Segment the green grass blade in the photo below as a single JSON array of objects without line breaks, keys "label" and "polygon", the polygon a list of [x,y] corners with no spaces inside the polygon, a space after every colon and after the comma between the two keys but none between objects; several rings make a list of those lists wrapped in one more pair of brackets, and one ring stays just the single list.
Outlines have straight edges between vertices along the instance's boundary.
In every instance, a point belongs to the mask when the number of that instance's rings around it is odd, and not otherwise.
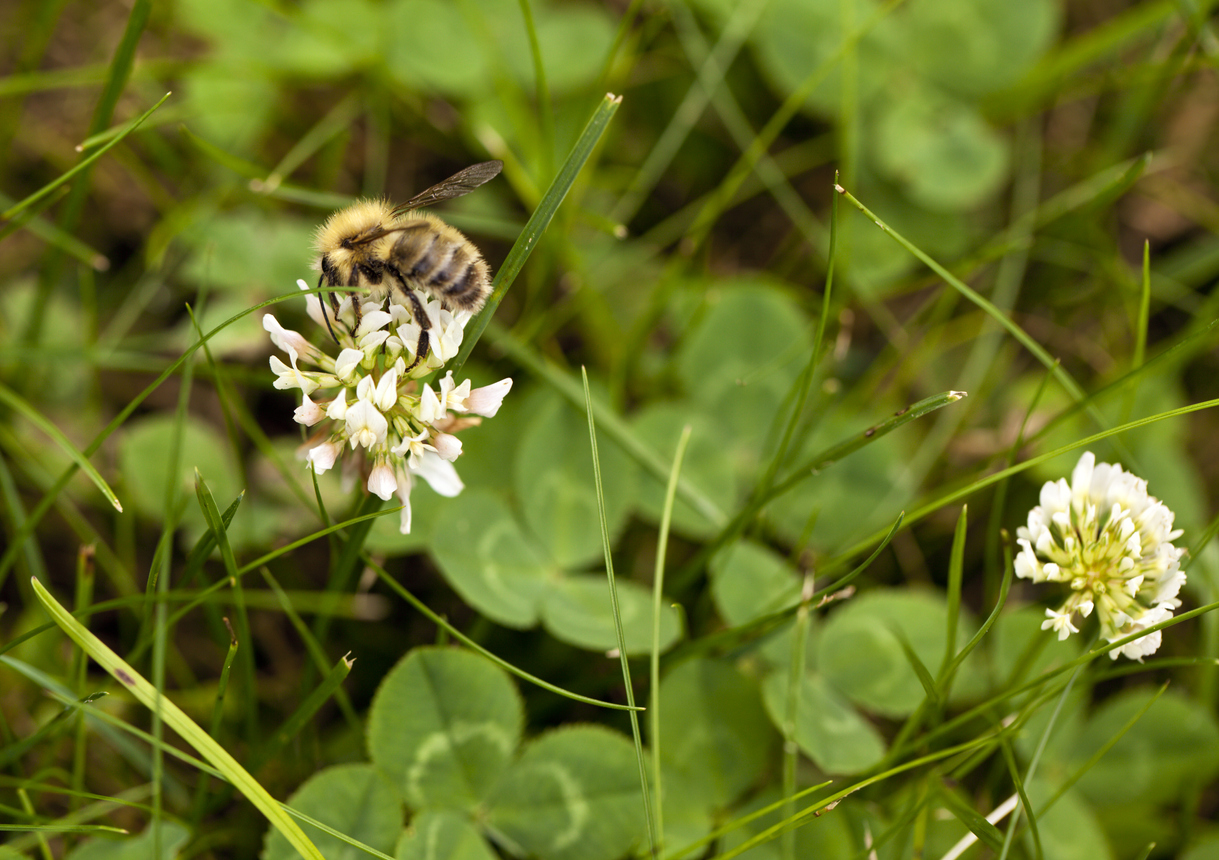
[{"label": "green grass blade", "polygon": [[[678,576],[683,584],[701,571],[713,555],[743,532],[765,505],[852,453],[914,420],[966,397],[966,392],[947,391],[921,400],[883,421],[873,425],[814,456],[796,467],[786,478],[778,482],[764,495],[751,499],[716,536],[713,540],[706,544],[693,559],[684,566]],[[863,550],[857,544],[853,555]]]},{"label": "green grass blade", "polygon": [[373,570],[385,585],[404,599],[449,635],[467,647],[485,657],[508,672],[530,683],[571,700],[609,709],[638,711],[642,708],[599,700],[572,692],[546,681],[515,666],[479,644],[463,633],[408,591],[381,566],[365,554],[364,560],[366,565]]},{"label": "green grass blade", "polygon": [[859,27],[844,37],[832,53],[814,68],[802,82],[792,90],[732,167],[697,215],[687,234],[696,248],[702,245],[710,233],[712,227],[731,203],[741,185],[770,149],[773,143],[805,104],[808,97],[871,30],[906,0],[889,0],[885,4],[875,9],[874,13]]},{"label": "green grass blade", "polygon": [[326,143],[349,128],[359,115],[359,102],[354,91],[341,100],[309,130],[305,132],[263,180],[251,180],[250,189],[259,193],[270,193],[281,185],[285,177],[290,175],[321,148]]},{"label": "green grass blade", "polygon": [[545,67],[532,11],[529,0],[517,0],[520,9],[529,44],[530,53],[534,71],[536,108],[541,126],[541,161],[543,175],[550,175],[553,169],[555,138],[553,110],[551,95],[545,71]]},{"label": "green grass blade", "polygon": [[[0,499],[4,502],[5,524],[12,532],[21,533],[25,531],[24,527],[27,517],[22,499],[5,456],[0,453]],[[45,576],[46,565],[38,542],[31,534],[22,541],[20,548],[24,553],[26,572],[34,576]],[[0,589],[7,579],[7,570],[0,572]]]},{"label": "green grass blade", "polygon": [[[192,581],[217,545],[217,533],[212,531],[209,526],[209,530],[200,536],[187,558],[179,579],[179,588],[189,587]],[[222,530],[227,530],[245,497],[245,492],[243,489],[230,505],[220,516],[220,525]]]},{"label": "green grass blade", "polygon": [[484,308],[467,324],[459,353],[447,367],[456,375],[471,353],[506,292],[516,278],[575,181],[579,173],[590,157],[621,102],[621,97],[607,94],[590,119],[554,180],[547,190],[494,278],[492,292]]},{"label": "green grass blade", "polygon": [[[214,738],[219,737],[222,721],[224,703],[231,672],[239,647],[239,640],[226,616],[223,620],[229,635],[229,645],[222,666],[217,686],[210,723],[210,735]],[[193,829],[197,829],[205,814],[209,789],[209,781],[207,775],[201,774],[198,779],[190,817]]]},{"label": "green grass blade", "polygon": [[150,116],[170,97],[171,93],[167,93],[160,100],[131,123],[130,127],[65,173],[45,185],[37,191],[0,213],[0,222],[7,221],[51,192],[79,173],[87,169],[113,147],[123,140]]},{"label": "green grass blade", "polygon": [[973,836],[982,842],[993,851],[999,850],[1004,840],[1003,833],[985,817],[963,801],[961,797],[949,787],[941,783],[937,793],[938,798],[953,816],[971,832]]},{"label": "green grass blade", "polygon": [[662,807],[663,789],[661,761],[662,739],[660,732],[660,633],[665,565],[672,512],[675,504],[678,479],[692,430],[690,424],[683,427],[674,455],[673,465],[668,479],[658,534],[658,540],[653,578],[652,641],[649,663],[651,700],[649,719],[649,737],[651,745],[653,790],[656,800],[654,814],[655,824],[655,842],[659,845],[664,845],[663,811]]},{"label": "green grass blade", "polygon": [[[498,325],[492,325],[490,330],[493,343],[516,362],[545,381],[577,408],[584,409],[585,403],[580,385],[565,371],[544,360]],[[592,405],[595,417],[603,432],[646,470],[660,481],[667,482],[672,466],[639,439],[627,423],[608,407],[595,401]],[[691,505],[714,524],[721,525],[726,522],[725,514],[716,503],[687,481],[679,478],[677,493],[680,498]]]},{"label": "green grass blade", "polygon": [[53,440],[88,477],[117,511],[122,512],[123,508],[116,495],[97,470],[88,460],[86,454],[77,449],[69,439],[50,421],[43,416],[29,403],[6,386],[0,383],[0,401],[23,416]]},{"label": "green grass blade", "polygon": [[127,829],[104,825],[89,825],[63,824],[24,825],[18,824],[0,824],[0,831],[19,832],[77,833],[113,833],[125,835],[129,833]]},{"label": "green grass blade", "polygon": [[55,622],[70,638],[128,690],[142,704],[151,710],[159,709],[162,720],[235,786],[251,802],[306,860],[326,860],[300,828],[261,785],[219,744],[172,702],[161,695],[159,691],[63,608],[38,580],[32,578],[31,583],[39,600]]},{"label": "green grass blade", "polygon": [[346,655],[326,673],[321,682],[273,734],[253,758],[251,769],[256,771],[265,763],[269,761],[301,732],[306,724],[329,698],[341,689],[341,684],[348,676],[355,660]]},{"label": "green grass blade", "polygon": [[[52,223],[40,217],[40,213],[56,203],[65,190],[47,196],[44,200],[19,215],[0,230],[0,239],[17,229],[24,229],[34,236],[48,244],[56,247],[73,258],[89,266],[96,271],[107,271],[110,267],[110,259],[81,240]],[[6,195],[0,193],[0,206],[10,207],[16,202]]]},{"label": "green grass blade", "polygon": [[[716,632],[675,648],[666,656],[674,663],[679,663],[693,656],[709,653],[727,653],[740,650],[746,643],[758,640],[778,629],[797,613],[802,603],[798,602],[788,607],[758,618],[746,624],[726,630]],[[842,597],[849,597],[854,591],[847,586],[869,567],[893,539],[903,523],[903,515],[899,515],[883,540],[862,563],[841,578],[815,592],[822,595],[817,607]]]},{"label": "green grass blade", "polygon": [[282,804],[285,811],[294,817],[311,825],[345,843],[355,847],[361,852],[383,860],[395,860],[397,859],[371,847],[327,825],[284,804]]},{"label": "green grass blade", "polygon": [[[683,98],[665,127],[648,151],[648,155],[610,214],[611,221],[628,224],[662,178],[706,108],[716,90],[721,87],[727,72],[770,0],[746,0],[738,4],[721,31],[719,41],[705,57]],[[673,14],[692,18],[691,13],[681,4],[673,8]]]},{"label": "green grass blade", "polygon": [[[324,679],[333,670],[328,664],[323,647],[301,618],[289,595],[283,590],[265,565],[259,571],[270,587],[275,598],[278,609],[286,616],[303,643],[313,663],[313,668],[319,671]],[[360,721],[345,691],[340,687],[334,689],[337,703],[348,723],[349,729],[358,734],[361,730]],[[338,598],[344,595],[328,591],[321,594],[326,597]],[[319,617],[334,617],[327,613],[322,613]]]},{"label": "green grass blade", "polygon": [[[376,495],[368,493],[361,498],[353,519],[353,523],[346,535],[346,541],[337,557],[333,557],[330,576],[327,583],[326,592],[336,595],[346,593],[357,576],[362,564],[361,558],[364,545],[370,533],[375,521],[370,515],[376,514],[386,503]],[[313,635],[320,641],[325,640],[332,619],[325,615],[320,615],[315,618],[313,626]]]},{"label": "green grass blade", "polygon": [[[82,453],[87,457],[96,452],[110,435],[129,418],[142,403],[168,379],[176,373],[202,345],[231,325],[252,313],[280,302],[299,299],[303,292],[297,291],[272,298],[244,310],[218,325],[184,351],[180,357],[168,365],[154,380],[127,403],[124,407],[98,434]],[[63,472],[50,488],[46,490],[0,559],[0,580],[11,567],[23,543],[41,521],[75,473],[78,465],[74,462]],[[326,292],[331,288],[323,288],[312,292]]]},{"label": "green grass blade", "polygon": [[[909,522],[913,523],[949,504],[964,499],[978,491],[1061,455],[1093,444],[1128,431],[1164,420],[1219,406],[1219,399],[1213,399],[1169,410],[1116,426],[1028,459],[1016,465],[979,479],[963,488],[951,491],[938,498],[919,507],[909,514]],[[823,570],[833,570],[842,560],[858,554],[879,538],[881,534],[877,533],[872,536],[858,542],[838,557],[830,560],[823,566]]]},{"label": "green grass blade", "polygon": [[[217,545],[228,576],[237,579],[237,564],[230,544],[227,537],[226,524],[205,481],[198,468],[194,469],[194,477],[196,496],[213,539]],[[235,510],[235,503],[229,510]]]},{"label": "green grass blade", "polygon": [[[599,457],[597,447],[595,422],[591,391],[586,370],[582,367],[582,376],[589,430],[592,462],[607,579],[625,691],[628,705],[633,709],[635,705],[633,687],[613,567],[612,544],[606,516]],[[652,811],[652,804],[637,711],[631,710],[629,714],[638,763],[643,803],[649,838],[650,855],[655,857],[657,853],[657,833]]]},{"label": "green grass blade", "polygon": [[947,624],[944,656],[942,661],[938,681],[942,683],[946,670],[956,655],[956,645],[957,627],[960,615],[964,560],[964,553],[967,530],[968,505],[962,507],[955,529],[953,542],[950,553],[948,579],[946,590],[947,602]]}]

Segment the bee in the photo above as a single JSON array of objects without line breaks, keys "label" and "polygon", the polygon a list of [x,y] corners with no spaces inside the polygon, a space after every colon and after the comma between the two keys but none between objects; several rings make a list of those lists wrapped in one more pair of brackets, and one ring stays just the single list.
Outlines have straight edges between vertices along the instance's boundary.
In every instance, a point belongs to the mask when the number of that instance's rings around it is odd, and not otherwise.
[{"label": "bee", "polygon": [[[360,294],[365,293],[380,302],[389,294],[408,306],[420,330],[415,357],[407,372],[421,362],[428,349],[430,320],[415,291],[420,290],[439,300],[446,309],[476,312],[483,307],[490,292],[490,268],[480,252],[461,232],[430,213],[418,211],[418,207],[466,195],[501,173],[503,161],[493,160],[470,166],[395,207],[383,199],[360,201],[331,215],[316,233],[315,244],[321,274],[317,286],[349,287],[357,329],[361,321]],[[340,303],[337,292],[327,293],[336,322]],[[328,330],[338,342],[329,317],[325,317]]]}]

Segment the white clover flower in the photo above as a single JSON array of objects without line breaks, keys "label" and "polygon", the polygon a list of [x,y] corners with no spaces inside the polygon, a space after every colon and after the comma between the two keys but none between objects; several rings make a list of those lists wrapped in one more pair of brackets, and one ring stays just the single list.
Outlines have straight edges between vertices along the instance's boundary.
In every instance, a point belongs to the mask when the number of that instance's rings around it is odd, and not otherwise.
[{"label": "white clover flower", "polygon": [[302,400],[302,405],[297,408],[294,413],[294,419],[296,422],[306,426],[312,426],[324,419],[326,415],[317,404],[312,401],[308,394],[304,394]]},{"label": "white clover flower", "polygon": [[364,399],[360,399],[345,412],[345,422],[350,444],[353,449],[358,446],[371,449],[385,441],[388,429],[388,421],[371,401]]},{"label": "white clover flower", "polygon": [[367,485],[367,490],[385,500],[389,500],[398,489],[397,480],[392,467],[383,459],[379,460],[370,473]]},{"label": "white clover flower", "polygon": [[456,459],[462,453],[462,443],[457,437],[451,434],[441,432],[436,434],[433,438],[432,443],[437,454],[447,461],[451,462]]},{"label": "white clover flower", "polygon": [[[1069,486],[1065,479],[1043,485],[1039,504],[1029,513],[1027,524],[1016,531],[1021,550],[1014,563],[1016,575],[1037,582],[1066,582],[1072,593],[1058,610],[1047,609],[1042,629],[1055,631],[1061,641],[1079,630],[1071,621],[1075,612],[1085,619],[1096,609],[1102,638],[1111,643],[1169,618],[1180,603],[1177,595],[1186,578],[1178,563],[1185,550],[1171,544],[1183,531],[1172,529],[1174,513],[1147,492],[1147,482],[1111,463],[1096,464],[1093,453],[1085,452],[1074,469]],[[1119,653],[1139,661],[1157,650],[1162,639],[1158,630],[1108,653],[1115,660]]]},{"label": "white clover flower", "polygon": [[[275,346],[287,354],[289,364],[274,355],[270,360],[276,388],[302,390],[301,405],[293,412],[295,422],[318,429],[300,451],[309,468],[319,475],[331,470],[347,450],[354,452],[342,463],[343,485],[351,488],[362,473],[366,490],[387,501],[396,494],[401,502],[400,532],[409,533],[411,525],[410,492],[416,476],[421,477],[440,495],[455,496],[465,488],[452,463],[462,452],[462,442],[453,434],[480,422],[482,417],[494,417],[511,386],[510,378],[473,391],[468,380],[456,384],[451,371],[433,387],[418,381],[458,354],[470,312],[449,312],[438,300],[416,291],[429,322],[427,352],[415,362],[421,328],[411,314],[415,304],[390,295],[383,302],[362,301],[358,327],[351,296],[342,296],[337,312],[326,297],[324,306],[314,294],[306,296],[308,313],[318,326],[323,345],[339,340],[337,356],[333,358],[299,333],[285,328],[269,313],[262,321]],[[302,290],[310,289],[304,281],[297,282]]]},{"label": "white clover flower", "polygon": [[273,315],[265,314],[263,318],[264,329],[269,333],[274,344],[293,357],[303,356],[307,359],[316,363],[320,351],[306,340],[303,335],[295,331],[286,329],[281,326]]},{"label": "white clover flower", "polygon": [[291,351],[289,355],[292,366],[285,365],[277,356],[270,357],[270,367],[277,377],[274,383],[275,388],[283,390],[299,387],[307,396],[317,390],[319,384],[301,373],[297,366],[297,356]]},{"label": "white clover flower", "polygon": [[[474,390],[469,393],[466,405],[467,411],[485,417],[495,417],[505,397],[511,388],[512,381],[509,377],[487,386]],[[462,384],[468,386],[468,379]]]},{"label": "white clover flower", "polygon": [[364,354],[361,350],[350,348],[344,348],[335,361],[335,374],[340,380],[347,382],[352,379],[352,375],[359,367],[364,358]]},{"label": "white clover flower", "polygon": [[316,474],[322,474],[332,468],[341,450],[340,446],[331,441],[319,445],[308,450],[306,459],[313,470]]}]

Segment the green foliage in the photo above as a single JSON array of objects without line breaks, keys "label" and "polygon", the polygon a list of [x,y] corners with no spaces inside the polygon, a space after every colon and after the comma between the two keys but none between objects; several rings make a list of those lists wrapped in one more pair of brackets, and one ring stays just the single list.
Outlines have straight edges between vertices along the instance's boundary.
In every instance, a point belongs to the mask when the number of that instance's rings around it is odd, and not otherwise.
[{"label": "green foliage", "polygon": [[[521,747],[524,716],[521,699],[507,674],[480,656],[449,648],[414,649],[386,675],[373,700],[368,722],[367,746],[376,769],[363,765],[336,766],[312,778],[293,799],[294,807],[377,849],[393,840],[400,823],[399,797],[416,813],[411,826],[397,841],[397,858],[488,858],[494,856],[486,840],[547,860],[613,860],[641,839],[641,796],[631,743],[619,734],[597,726],[575,726],[548,732]],[[273,836],[263,857],[274,860],[279,843]]]},{"label": "green foliage", "polygon": [[371,706],[368,724],[368,751],[374,763],[388,775],[399,793],[413,808],[470,808],[482,801],[501,777],[522,737],[523,710],[520,698],[506,675],[487,661],[465,652],[438,649],[414,651],[386,675]]},{"label": "green foliage", "polygon": [[529,855],[558,860],[609,860],[622,855],[644,837],[640,812],[643,804],[632,746],[625,737],[596,726],[574,726],[553,731],[529,743],[488,799],[487,824],[505,838],[507,844]]},{"label": "green foliage", "polygon": [[[1004,858],[1219,858],[1209,811],[1219,773],[1214,454],[1219,203],[1214,194],[1214,3],[1023,0],[712,0],[665,4],[543,0],[179,0],[125,4],[17,3],[5,20],[17,39],[0,83],[0,430],[0,858],[151,858],[158,815],[162,857],[289,859],[311,839],[325,858],[391,855],[409,860],[940,857],[970,837]],[[360,197],[404,200],[464,166],[500,158],[504,172],[473,194],[435,206],[487,256],[497,289],[448,368],[477,387],[513,380],[495,417],[451,416],[462,492],[443,497],[415,470],[409,535],[391,501],[368,495],[371,460],[349,446],[333,470],[316,476],[301,462],[333,426],[294,421],[301,391],[274,388],[264,313],[334,355],[332,335],[307,315],[296,279],[317,283],[315,231],[328,214]],[[1139,476],[1174,513],[1188,578],[1155,655],[1111,661],[1098,650],[1099,602],[1063,642],[1047,615],[1077,583],[1014,579],[1015,541],[1045,482],[1069,476],[1084,449]],[[591,379],[601,486],[595,485],[581,370]],[[665,492],[679,438],[690,428],[671,510]],[[602,510],[617,587],[606,584]],[[986,822],[1009,797],[1029,803]]]},{"label": "green foliage", "polygon": [[[1169,691],[1156,700],[1147,711],[1138,732],[1125,733],[1101,761],[1081,778],[1079,786],[1081,792],[1097,805],[1137,802],[1165,804],[1179,799],[1190,787],[1207,783],[1219,769],[1219,725],[1212,714],[1191,700]],[[1143,690],[1133,690],[1105,702],[1082,727],[1073,750],[1073,759],[1081,764],[1105,744],[1148,702],[1150,694]]]},{"label": "green foliage", "polygon": [[[190,838],[190,833],[181,825],[170,822],[162,822],[159,836],[160,852],[156,852],[157,837],[151,825],[135,836],[127,838],[105,838],[95,837],[69,853],[65,860],[171,860],[178,857]],[[8,860],[1,849],[0,860]]]},{"label": "green foliage", "polygon": [[461,814],[451,810],[423,810],[412,819],[412,827],[403,833],[394,856],[398,860],[493,860],[497,856],[469,819]]},{"label": "green foliage", "polygon": [[661,714],[662,761],[682,787],[683,793],[700,805],[709,817],[730,807],[759,779],[777,736],[767,724],[756,686],[729,662],[697,658],[677,665],[665,676],[659,691]]},{"label": "green foliage", "polygon": [[[908,645],[921,664],[934,670],[942,662],[947,632],[947,608],[939,595],[912,590],[875,590],[856,599],[833,614],[820,633],[817,645],[818,668],[825,673],[827,681],[859,706],[886,716],[895,717],[908,715],[924,700],[925,693],[903,645]],[[979,690],[980,678],[974,683],[968,668],[957,687],[963,696]],[[971,622],[962,615],[958,625],[957,641],[962,644],[972,636]]]},{"label": "green foliage", "polygon": [[[391,849],[402,827],[402,812],[391,787],[372,765],[344,764],[323,769],[308,779],[287,801],[293,809],[318,821],[369,847],[386,853]],[[305,821],[301,827],[328,860],[353,860],[367,855],[362,848],[312,827]],[[269,831],[262,860],[294,860],[298,853],[278,831]]]}]

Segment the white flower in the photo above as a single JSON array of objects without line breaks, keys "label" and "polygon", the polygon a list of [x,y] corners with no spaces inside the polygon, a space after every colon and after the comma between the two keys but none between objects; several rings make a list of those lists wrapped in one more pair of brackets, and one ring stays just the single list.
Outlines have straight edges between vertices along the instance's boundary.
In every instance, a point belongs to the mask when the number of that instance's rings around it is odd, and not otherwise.
[{"label": "white flower", "polygon": [[1057,612],[1050,609],[1046,609],[1047,620],[1042,622],[1041,630],[1054,629],[1058,634],[1058,639],[1061,641],[1066,639],[1070,634],[1078,632],[1078,629],[1071,623],[1071,612]]},{"label": "white flower", "polygon": [[350,444],[353,449],[358,446],[369,448],[384,442],[387,436],[388,426],[387,420],[371,401],[361,398],[346,410],[345,421]]},{"label": "white flower", "polygon": [[315,473],[320,475],[332,468],[341,448],[331,440],[310,449],[307,455],[307,461]]},{"label": "white flower", "polygon": [[367,485],[369,491],[384,500],[389,500],[398,488],[398,483],[392,467],[383,459],[379,459],[370,474]]},{"label": "white flower", "polygon": [[344,421],[347,409],[346,397],[347,389],[343,387],[339,392],[335,399],[328,405],[326,412],[326,416],[332,420],[339,421]]},{"label": "white flower", "polygon": [[284,329],[273,315],[268,313],[263,316],[263,327],[269,333],[274,344],[294,358],[301,357],[316,363],[321,352],[306,340],[304,336],[293,330]]},{"label": "white flower", "polygon": [[455,497],[464,489],[464,485],[452,464],[444,460],[433,450],[427,450],[420,455],[416,463],[412,468],[413,472],[426,480],[432,489],[440,495],[447,497]]},{"label": "white flower", "polygon": [[426,429],[416,435],[402,438],[399,444],[390,449],[392,453],[406,459],[409,467],[414,469],[419,459],[428,451],[434,452],[435,449],[424,441],[429,434]]},{"label": "white flower", "polygon": [[469,412],[489,418],[496,415],[504,398],[511,389],[512,381],[509,377],[487,386],[470,391],[466,406]]},{"label": "white flower", "polygon": [[273,384],[275,388],[283,390],[295,388],[299,388],[307,395],[312,394],[319,387],[317,383],[303,374],[296,366],[296,355],[289,353],[291,366],[286,365],[276,356],[270,356],[270,368],[276,374],[277,378]]},{"label": "white flower", "polygon": [[326,415],[317,404],[312,401],[308,394],[303,394],[302,403],[294,412],[294,419],[296,422],[306,426],[312,426],[324,419]]},{"label": "white flower", "polygon": [[471,386],[469,379],[463,381],[460,385],[456,385],[450,370],[440,382],[440,397],[446,408],[461,412],[468,412],[468,402]]},{"label": "white flower", "polygon": [[432,444],[437,454],[445,460],[451,462],[457,459],[462,451],[462,443],[457,437],[451,434],[443,433],[437,433],[432,438]]},{"label": "white flower", "polygon": [[[1111,643],[1168,619],[1180,604],[1177,595],[1186,578],[1179,563],[1184,550],[1170,543],[1183,533],[1172,529],[1174,515],[1164,504],[1147,493],[1147,482],[1109,463],[1096,464],[1094,454],[1086,451],[1073,471],[1070,485],[1064,479],[1043,485],[1039,505],[1029,512],[1027,524],[1017,530],[1019,553],[1015,561],[1016,575],[1036,582],[1051,581],[1068,583],[1072,593],[1059,610],[1048,610],[1042,629],[1054,629],[1061,640],[1078,630],[1070,620],[1076,611],[1085,619],[1096,609],[1102,637]],[[1158,630],[1108,653],[1115,659],[1121,653],[1137,661],[1157,650],[1162,639]]]},{"label": "white flower", "polygon": [[399,468],[398,472],[397,491],[402,508],[400,515],[400,534],[410,534],[412,521],[412,512],[410,502],[410,494],[412,487],[412,480],[409,470]]},{"label": "white flower", "polygon": [[[391,314],[385,311],[377,309],[378,310],[366,311],[362,314],[361,322],[354,335],[358,341],[370,333],[383,329],[393,318]],[[384,334],[388,336],[388,331]]]},{"label": "white flower", "polygon": [[371,358],[386,341],[390,336],[390,332],[383,330],[373,330],[359,339],[358,344],[360,349],[364,354],[366,359]]},{"label": "white flower", "polygon": [[372,402],[382,411],[388,411],[394,406],[398,399],[397,385],[398,373],[397,368],[392,367],[383,374],[371,397]]},{"label": "white flower", "polygon": [[[307,312],[311,319],[320,327],[324,329],[327,328],[326,318],[323,313],[321,303],[318,294],[310,294],[305,296],[306,302]],[[300,290],[305,291],[312,289],[306,281],[299,279],[295,282]]]},{"label": "white flower", "polygon": [[416,414],[421,422],[432,424],[447,417],[444,405],[429,385],[425,384],[421,393],[419,407]]},{"label": "white flower", "polygon": [[346,382],[351,379],[352,374],[364,359],[364,354],[361,350],[350,348],[344,348],[335,361],[335,376],[340,380]]},{"label": "white flower", "polygon": [[[453,465],[464,449],[455,433],[479,421],[456,416],[466,413],[494,417],[512,383],[507,379],[474,391],[467,379],[458,384],[450,371],[434,386],[418,381],[458,353],[470,312],[450,312],[436,299],[416,290],[417,304],[392,291],[381,301],[373,301],[358,289],[338,296],[337,309],[331,297],[306,296],[308,310],[326,345],[337,340],[338,354],[333,358],[298,332],[283,328],[272,314],[264,315],[263,324],[275,345],[287,354],[288,364],[276,357],[270,359],[277,389],[301,389],[301,403],[294,412],[294,421],[320,428],[302,450],[309,467],[318,475],[333,469],[345,450],[353,451],[341,464],[343,488],[353,488],[362,476],[367,491],[387,501],[396,494],[403,504],[399,530],[407,534],[411,527],[410,492],[416,476],[423,478],[440,495],[456,496],[464,486]],[[415,361],[422,327],[413,315],[418,306],[427,314],[427,351]],[[320,388],[328,390],[327,397],[316,402],[310,396]],[[304,360],[318,367],[304,372],[297,365]],[[360,301],[358,328],[353,301]],[[310,289],[305,281],[296,282],[302,290]]]}]

